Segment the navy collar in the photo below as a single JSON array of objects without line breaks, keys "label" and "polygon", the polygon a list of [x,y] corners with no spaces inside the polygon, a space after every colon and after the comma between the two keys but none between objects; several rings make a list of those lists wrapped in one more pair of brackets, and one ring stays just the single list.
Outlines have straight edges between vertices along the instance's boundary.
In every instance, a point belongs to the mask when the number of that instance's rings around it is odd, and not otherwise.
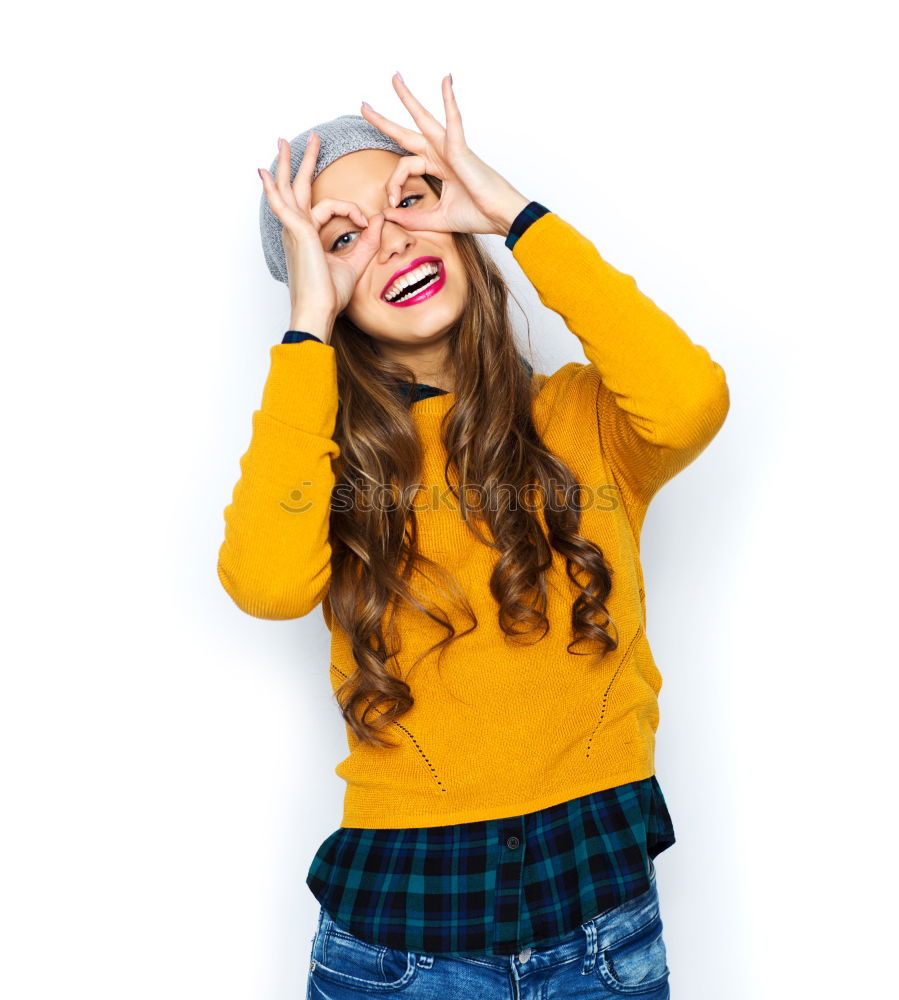
[{"label": "navy collar", "polygon": [[[448,391],[426,384],[416,382],[412,388],[412,402],[435,396],[448,394]],[[408,383],[398,382],[396,388],[400,395],[408,398],[409,390]],[[533,368],[527,360],[522,357],[521,360],[528,374],[529,379],[533,374]]]}]

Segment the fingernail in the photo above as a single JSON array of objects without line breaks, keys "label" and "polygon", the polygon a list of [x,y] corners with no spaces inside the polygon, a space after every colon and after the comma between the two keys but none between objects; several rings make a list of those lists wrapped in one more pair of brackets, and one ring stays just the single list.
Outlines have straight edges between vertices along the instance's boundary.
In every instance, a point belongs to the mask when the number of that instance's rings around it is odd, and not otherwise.
[{"label": "fingernail", "polygon": [[449,80],[452,87],[453,81],[452,75],[450,72],[449,76]]},{"label": "fingernail", "polygon": [[373,109],[367,102],[363,100],[362,102],[362,106],[369,109],[369,110],[373,110]]},{"label": "fingernail", "polygon": [[396,71],[396,76],[399,77],[399,80],[404,83],[403,77],[399,71]]}]

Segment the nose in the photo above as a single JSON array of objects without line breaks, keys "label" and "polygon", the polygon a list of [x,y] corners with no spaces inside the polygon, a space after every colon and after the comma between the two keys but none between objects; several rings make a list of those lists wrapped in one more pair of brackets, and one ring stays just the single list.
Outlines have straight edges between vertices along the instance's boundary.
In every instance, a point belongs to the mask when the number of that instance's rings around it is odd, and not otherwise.
[{"label": "nose", "polygon": [[381,246],[386,256],[396,253],[402,253],[405,249],[414,244],[415,239],[411,231],[404,228],[401,223],[390,220],[385,215],[381,233]]}]

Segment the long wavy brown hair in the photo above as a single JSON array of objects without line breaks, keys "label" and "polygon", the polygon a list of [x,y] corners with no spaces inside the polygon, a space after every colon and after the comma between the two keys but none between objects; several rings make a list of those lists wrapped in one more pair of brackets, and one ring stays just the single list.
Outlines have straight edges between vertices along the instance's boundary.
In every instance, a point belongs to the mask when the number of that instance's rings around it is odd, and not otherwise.
[{"label": "long wavy brown hair", "polygon": [[[515,641],[539,641],[548,633],[546,574],[552,563],[552,548],[566,558],[566,574],[580,590],[571,609],[572,638],[567,651],[580,642],[600,643],[600,656],[618,647],[618,638],[605,603],[612,588],[612,570],[599,546],[580,534],[579,482],[565,464],[545,446],[532,419],[532,406],[536,391],[516,344],[508,311],[509,288],[496,262],[473,234],[452,234],[468,276],[469,301],[449,339],[448,369],[457,374],[455,402],[441,423],[441,438],[446,450],[445,476],[462,518],[476,538],[499,553],[490,581],[502,630]],[[394,746],[382,733],[414,705],[409,683],[389,668],[396,654],[395,609],[411,606],[440,624],[448,634],[414,661],[413,667],[439,646],[438,664],[447,645],[477,628],[477,617],[457,581],[437,563],[418,552],[415,496],[421,484],[423,449],[409,410],[417,377],[410,367],[382,356],[375,340],[343,315],[337,318],[330,342],[336,352],[339,398],[335,435],[341,454],[333,461],[336,479],[330,512],[331,574],[327,598],[333,616],[350,638],[356,669],[335,692],[344,719],[363,744]],[[411,577],[427,564],[446,583],[449,599],[471,619],[471,626],[459,632],[448,614],[420,600]],[[426,182],[439,196],[442,181],[424,174]],[[507,502],[536,492],[541,502]]]}]

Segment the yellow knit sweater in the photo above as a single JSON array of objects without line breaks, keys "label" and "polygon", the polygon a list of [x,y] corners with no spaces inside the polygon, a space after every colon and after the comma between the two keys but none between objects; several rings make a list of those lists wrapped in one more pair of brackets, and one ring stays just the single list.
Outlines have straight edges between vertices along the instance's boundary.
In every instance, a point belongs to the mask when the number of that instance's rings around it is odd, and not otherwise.
[{"label": "yellow knit sweater", "polygon": [[[386,732],[397,748],[364,747],[346,725],[349,753],[335,771],[346,782],[343,827],[398,828],[444,825],[523,814],[653,774],[661,676],[648,643],[639,539],[647,505],[662,485],[700,455],[721,427],[730,406],[724,370],[638,288],[634,279],[607,264],[590,241],[551,211],[530,224],[511,251],[547,307],[558,313],[582,344],[588,363],[569,362],[551,376],[536,374],[535,423],[548,447],[567,463],[592,498],[582,516],[580,532],[600,545],[615,571],[607,606],[618,631],[619,647],[604,657],[568,654],[572,603],[577,593],[558,554],[548,584],[550,633],[533,645],[519,645],[505,638],[487,583],[497,554],[474,537],[451,504],[418,504],[419,544],[423,553],[441,562],[462,584],[480,622],[474,631],[448,645],[438,671],[434,652],[417,665],[410,681],[416,704]],[[299,619],[321,603],[332,641],[330,675],[334,691],[355,669],[346,635],[329,613],[329,509],[338,447],[333,438],[338,403],[335,354],[331,345],[309,341],[271,346],[270,368],[231,502],[224,510],[225,532],[217,569],[224,588],[243,612],[265,619]],[[424,444],[427,497],[446,491],[439,422],[456,397],[451,393],[413,402],[410,410]],[[401,609],[397,617],[402,648],[397,660],[403,676],[419,654],[447,634],[415,609]],[[414,583],[448,613],[451,608],[421,575]]]}]

